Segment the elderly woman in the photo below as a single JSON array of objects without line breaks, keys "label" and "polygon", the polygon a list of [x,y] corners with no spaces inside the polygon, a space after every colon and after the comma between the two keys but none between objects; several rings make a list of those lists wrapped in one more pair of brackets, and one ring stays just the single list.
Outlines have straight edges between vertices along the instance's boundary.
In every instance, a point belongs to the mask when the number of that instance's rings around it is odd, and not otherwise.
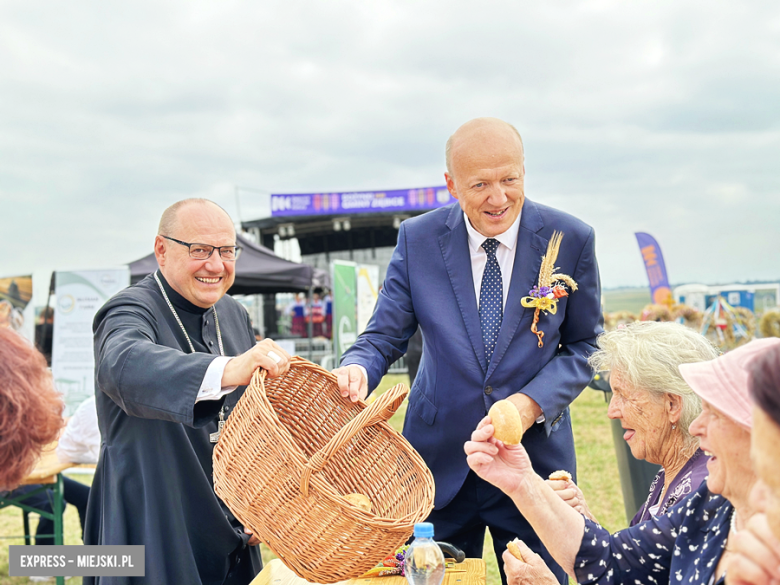
[{"label": "elderly woman", "polygon": [[726,544],[730,535],[743,528],[753,512],[748,501],[755,478],[748,456],[752,418],[747,386],[747,362],[780,340],[757,340],[709,362],[680,365],[683,378],[702,399],[703,411],[691,424],[691,434],[699,438],[701,448],[711,453],[708,480],[666,514],[611,535],[604,529],[566,505],[534,471],[522,445],[510,446],[495,440],[489,417],[484,418],[465,446],[469,465],[478,475],[506,492],[513,500],[557,562],[581,583],[709,583],[722,579],[725,569]]},{"label": "elderly woman", "polygon": [[[631,522],[631,526],[664,513],[678,501],[699,487],[707,474],[707,457],[698,446],[698,438],[691,435],[689,425],[701,413],[701,401],[686,383],[677,367],[683,364],[714,360],[718,355],[717,349],[701,335],[680,324],[668,322],[636,322],[617,330],[602,334],[598,341],[600,349],[590,357],[590,362],[595,371],[609,370],[613,394],[607,414],[612,419],[619,419],[625,432],[624,436],[635,458],[649,461],[662,467],[651,485],[648,497]],[[592,520],[596,520],[590,512],[579,488],[571,481],[556,480],[548,483],[564,501]]]},{"label": "elderly woman", "polygon": [[746,529],[735,536],[733,546],[734,555],[728,564],[727,584],[751,583],[768,585],[780,581],[780,467],[778,463],[777,450],[780,443],[780,345],[776,345],[757,357],[751,365],[750,391],[754,401],[753,416],[753,430],[751,440],[751,456],[758,479],[751,494],[751,505],[758,511],[750,518]]},{"label": "elderly woman", "polygon": [[56,439],[63,422],[61,415],[63,405],[59,395],[55,390],[43,356],[14,331],[0,327],[0,491],[15,488],[31,470],[43,447]]}]

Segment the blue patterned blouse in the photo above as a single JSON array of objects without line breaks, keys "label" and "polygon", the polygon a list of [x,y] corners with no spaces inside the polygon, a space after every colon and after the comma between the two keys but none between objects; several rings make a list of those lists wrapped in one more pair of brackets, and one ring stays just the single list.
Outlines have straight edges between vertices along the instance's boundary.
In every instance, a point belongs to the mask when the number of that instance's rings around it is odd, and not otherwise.
[{"label": "blue patterned blouse", "polygon": [[653,584],[711,585],[715,583],[714,572],[725,547],[729,531],[733,506],[722,496],[710,493],[705,481],[698,490],[679,502],[664,515],[610,535],[607,530],[587,519],[581,547],[575,562],[575,571],[579,583],[624,584],[628,585]]}]

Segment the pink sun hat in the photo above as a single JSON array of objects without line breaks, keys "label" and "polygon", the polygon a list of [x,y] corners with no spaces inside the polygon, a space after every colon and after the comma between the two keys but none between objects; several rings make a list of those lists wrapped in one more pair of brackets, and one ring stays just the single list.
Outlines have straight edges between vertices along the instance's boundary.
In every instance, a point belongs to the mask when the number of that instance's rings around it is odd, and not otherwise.
[{"label": "pink sun hat", "polygon": [[754,340],[711,361],[681,364],[679,370],[685,381],[697,395],[744,427],[752,428],[752,404],[749,394],[749,372],[748,365],[760,354],[769,348],[780,344],[780,338],[766,338]]}]

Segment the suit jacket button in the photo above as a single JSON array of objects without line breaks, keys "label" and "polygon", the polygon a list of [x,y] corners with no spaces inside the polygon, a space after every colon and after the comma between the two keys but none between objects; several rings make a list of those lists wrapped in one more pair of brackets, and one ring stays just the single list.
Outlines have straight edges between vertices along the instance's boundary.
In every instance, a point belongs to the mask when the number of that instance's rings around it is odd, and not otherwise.
[{"label": "suit jacket button", "polygon": [[487,386],[484,391],[486,395],[488,395],[492,394],[493,390],[494,389],[490,386]]}]

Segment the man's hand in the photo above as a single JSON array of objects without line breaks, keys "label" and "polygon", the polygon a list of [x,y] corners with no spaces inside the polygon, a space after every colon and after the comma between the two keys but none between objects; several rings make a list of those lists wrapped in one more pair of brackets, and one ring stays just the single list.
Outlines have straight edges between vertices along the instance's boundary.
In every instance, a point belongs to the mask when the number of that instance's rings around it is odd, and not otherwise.
[{"label": "man's hand", "polygon": [[585,500],[583,493],[573,481],[569,480],[548,480],[545,481],[559,497],[567,504],[584,516],[597,523],[597,521],[590,511]]},{"label": "man's hand", "polygon": [[532,426],[536,423],[536,421],[542,413],[542,409],[532,398],[525,394],[521,393],[516,393],[507,398],[518,410],[520,414],[524,433]]},{"label": "man's hand", "polygon": [[251,532],[245,527],[244,528],[244,533],[252,536],[250,538],[247,544],[249,546],[255,546],[260,544],[261,542],[259,538]]},{"label": "man's hand", "polygon": [[504,563],[503,567],[507,578],[508,585],[558,585],[558,580],[540,556],[532,551],[524,542],[520,540],[518,546],[523,557],[523,561],[519,560],[506,549],[502,556]]},{"label": "man's hand", "polygon": [[247,385],[250,381],[252,376],[256,369],[261,368],[265,369],[269,378],[275,378],[288,372],[290,365],[290,355],[271,339],[265,339],[246,352],[230,360],[225,367],[222,379],[222,387]]},{"label": "man's hand", "polygon": [[360,400],[365,400],[368,392],[368,385],[367,380],[360,367],[354,364],[333,369],[332,373],[337,375],[339,390],[343,398],[348,398],[353,402]]},{"label": "man's hand", "polygon": [[762,513],[756,513],[748,520],[746,528],[736,534],[729,537],[728,548],[734,553],[727,561],[727,568],[726,581],[727,585],[757,584],[762,585],[775,585],[780,581],[777,576],[780,568],[780,541],[774,535],[769,527],[766,515]]},{"label": "man's hand", "polygon": [[493,437],[494,429],[490,417],[486,416],[479,424],[476,430],[472,433],[471,440],[464,444],[464,450],[467,456],[467,462],[469,466],[479,477],[492,484],[511,496],[527,482],[532,480],[536,477],[527,453],[522,445],[506,445]]}]

